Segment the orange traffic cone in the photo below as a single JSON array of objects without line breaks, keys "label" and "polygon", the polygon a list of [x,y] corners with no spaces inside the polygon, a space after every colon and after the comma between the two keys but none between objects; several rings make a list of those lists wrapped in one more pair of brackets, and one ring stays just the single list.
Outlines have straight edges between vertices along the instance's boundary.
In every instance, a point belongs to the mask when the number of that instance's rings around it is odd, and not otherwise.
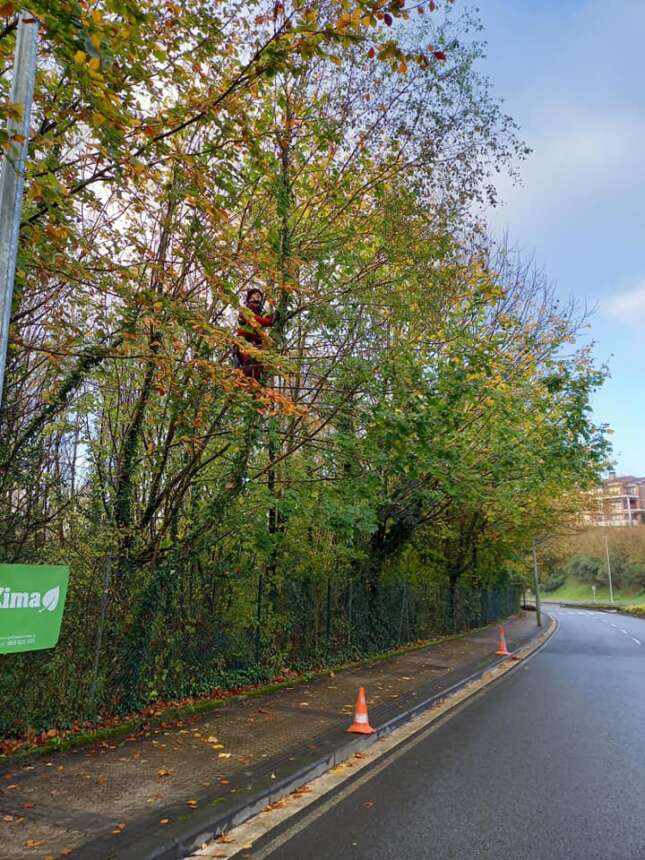
[{"label": "orange traffic cone", "polygon": [[511,656],[509,651],[508,651],[504,629],[501,624],[499,627],[499,645],[498,649],[496,653],[499,656]]},{"label": "orange traffic cone", "polygon": [[376,732],[369,724],[368,714],[365,696],[364,688],[360,687],[358,693],[355,706],[354,723],[346,730],[349,732],[365,734],[370,734]]}]

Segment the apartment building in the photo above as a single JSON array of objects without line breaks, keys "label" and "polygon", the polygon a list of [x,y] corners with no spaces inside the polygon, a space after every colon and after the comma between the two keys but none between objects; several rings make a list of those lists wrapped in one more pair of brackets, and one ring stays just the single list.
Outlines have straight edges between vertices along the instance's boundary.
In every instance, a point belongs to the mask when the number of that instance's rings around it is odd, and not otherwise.
[{"label": "apartment building", "polygon": [[583,521],[590,525],[614,527],[634,526],[645,522],[645,477],[637,477],[632,475],[620,476],[610,473],[609,477],[603,481],[602,485],[589,493],[591,503],[588,510],[583,515]]}]

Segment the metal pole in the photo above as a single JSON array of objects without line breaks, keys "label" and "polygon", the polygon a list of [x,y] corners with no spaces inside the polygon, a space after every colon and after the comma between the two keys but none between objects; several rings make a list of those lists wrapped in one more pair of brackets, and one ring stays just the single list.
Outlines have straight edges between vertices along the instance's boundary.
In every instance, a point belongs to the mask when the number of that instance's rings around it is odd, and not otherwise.
[{"label": "metal pole", "polygon": [[538,574],[538,568],[536,547],[534,542],[532,550],[533,558],[534,587],[536,606],[536,618],[538,626],[542,626],[540,596],[540,590]]},{"label": "metal pole", "polygon": [[25,163],[29,136],[31,111],[36,67],[38,23],[27,10],[23,10],[20,15],[17,31],[13,74],[10,101],[19,106],[20,119],[7,119],[6,128],[9,139],[9,148],[4,157],[0,179],[0,406],[2,400],[13,292],[21,213]]},{"label": "metal pole", "polygon": [[605,545],[606,553],[607,569],[609,586],[610,596],[610,603],[614,604],[613,593],[612,576],[611,572],[610,559],[608,544],[608,539],[605,535]]}]

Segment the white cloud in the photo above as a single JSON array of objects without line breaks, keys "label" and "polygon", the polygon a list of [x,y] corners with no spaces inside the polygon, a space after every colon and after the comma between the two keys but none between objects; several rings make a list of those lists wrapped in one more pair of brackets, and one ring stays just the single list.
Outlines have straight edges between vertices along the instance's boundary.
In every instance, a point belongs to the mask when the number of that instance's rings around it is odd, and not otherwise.
[{"label": "white cloud", "polygon": [[578,111],[553,105],[533,118],[532,125],[540,131],[525,135],[534,151],[521,167],[522,185],[514,187],[505,177],[498,184],[499,195],[504,204],[490,215],[491,222],[499,228],[508,225],[536,226],[544,222],[561,222],[564,217],[570,218],[581,207],[602,207],[604,202],[614,202],[620,195],[629,194],[645,184],[645,163],[634,141],[645,139],[645,116],[634,112],[598,112]]},{"label": "white cloud", "polygon": [[645,281],[635,287],[620,291],[613,295],[602,300],[600,307],[606,314],[626,324],[642,325],[645,320]]}]

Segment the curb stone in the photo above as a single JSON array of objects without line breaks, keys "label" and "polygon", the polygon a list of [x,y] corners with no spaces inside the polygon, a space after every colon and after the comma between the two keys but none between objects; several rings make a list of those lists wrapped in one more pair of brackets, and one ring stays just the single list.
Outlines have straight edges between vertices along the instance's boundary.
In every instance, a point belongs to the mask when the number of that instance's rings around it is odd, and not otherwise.
[{"label": "curb stone", "polygon": [[[485,668],[457,682],[450,687],[428,698],[376,728],[375,734],[355,738],[339,747],[334,751],[279,781],[269,788],[241,801],[238,806],[222,814],[213,809],[202,809],[195,812],[181,833],[173,836],[169,833],[165,844],[159,844],[158,834],[150,838],[148,845],[141,843],[118,854],[119,860],[185,860],[204,843],[212,841],[222,834],[238,826],[260,812],[268,805],[276,802],[390,734],[427,710],[458,693],[477,681],[483,681],[485,685],[493,683],[520,665],[522,661],[542,648],[557,629],[557,622],[551,617],[549,626],[529,643],[512,652],[517,661],[511,661],[504,657],[492,660]],[[471,695],[480,691],[480,684]]]}]

